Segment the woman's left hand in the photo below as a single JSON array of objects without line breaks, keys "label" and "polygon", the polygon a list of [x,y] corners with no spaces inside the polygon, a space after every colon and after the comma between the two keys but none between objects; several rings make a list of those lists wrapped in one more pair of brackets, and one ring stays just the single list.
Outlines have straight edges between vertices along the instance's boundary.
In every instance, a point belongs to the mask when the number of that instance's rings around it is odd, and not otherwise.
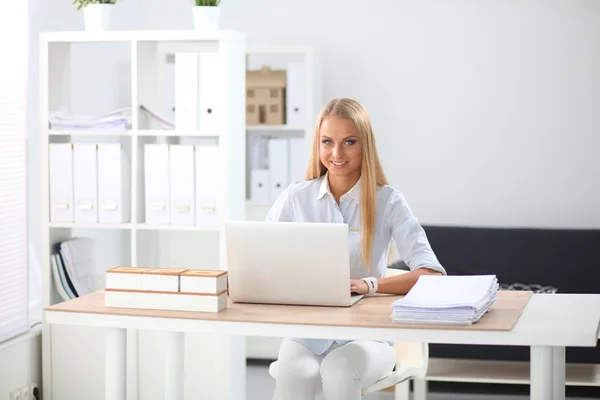
[{"label": "woman's left hand", "polygon": [[363,294],[367,294],[369,293],[369,289],[368,285],[364,280],[360,279],[351,279],[350,284],[350,291],[353,293]]}]

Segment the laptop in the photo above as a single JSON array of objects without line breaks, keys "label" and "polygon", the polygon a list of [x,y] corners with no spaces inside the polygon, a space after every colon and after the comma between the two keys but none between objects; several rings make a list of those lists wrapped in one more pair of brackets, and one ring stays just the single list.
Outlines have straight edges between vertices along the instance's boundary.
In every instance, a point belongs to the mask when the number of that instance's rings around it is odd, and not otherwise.
[{"label": "laptop", "polygon": [[352,306],[364,296],[350,293],[350,272],[348,239],[349,229],[346,224],[332,223],[266,222],[250,221],[230,221],[225,224],[226,251],[229,286],[229,297],[233,302],[317,306]]}]

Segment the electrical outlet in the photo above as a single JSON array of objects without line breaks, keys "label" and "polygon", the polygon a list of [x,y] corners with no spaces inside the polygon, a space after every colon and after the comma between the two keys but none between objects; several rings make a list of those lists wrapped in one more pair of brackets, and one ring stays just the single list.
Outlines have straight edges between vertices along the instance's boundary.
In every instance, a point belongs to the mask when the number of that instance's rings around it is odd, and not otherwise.
[{"label": "electrical outlet", "polygon": [[29,385],[28,385],[26,386],[25,386],[20,389],[20,393],[21,397],[20,400],[31,400],[30,396]]},{"label": "electrical outlet", "polygon": [[29,386],[29,392],[30,400],[41,400],[41,391],[38,384],[36,383],[31,383]]},{"label": "electrical outlet", "polygon": [[10,393],[10,400],[22,400],[21,397],[21,391],[20,389],[16,389]]}]

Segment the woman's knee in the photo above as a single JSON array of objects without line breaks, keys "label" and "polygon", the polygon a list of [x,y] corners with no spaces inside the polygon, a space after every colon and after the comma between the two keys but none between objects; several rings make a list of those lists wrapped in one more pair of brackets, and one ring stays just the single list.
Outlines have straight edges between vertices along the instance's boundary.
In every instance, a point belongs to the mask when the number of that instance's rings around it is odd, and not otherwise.
[{"label": "woman's knee", "polygon": [[316,381],[320,380],[320,366],[318,358],[311,352],[301,344],[293,341],[286,340],[282,345],[279,354],[277,364],[277,382],[299,382]]},{"label": "woman's knee", "polygon": [[346,382],[350,382],[357,381],[361,379],[368,355],[366,354],[365,349],[353,343],[349,343],[337,349],[324,358],[320,368],[320,374],[324,382],[331,380]]}]

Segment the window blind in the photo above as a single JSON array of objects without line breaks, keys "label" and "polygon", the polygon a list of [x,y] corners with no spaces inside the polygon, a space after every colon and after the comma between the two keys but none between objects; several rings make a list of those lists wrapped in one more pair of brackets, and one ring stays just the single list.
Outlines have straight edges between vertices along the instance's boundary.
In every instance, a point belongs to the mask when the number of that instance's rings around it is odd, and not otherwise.
[{"label": "window blind", "polygon": [[27,66],[28,45],[27,1],[9,2],[0,13],[0,52],[2,59],[0,66],[0,343],[29,329],[28,314],[28,259],[27,204],[26,181],[27,177],[26,132]]}]

